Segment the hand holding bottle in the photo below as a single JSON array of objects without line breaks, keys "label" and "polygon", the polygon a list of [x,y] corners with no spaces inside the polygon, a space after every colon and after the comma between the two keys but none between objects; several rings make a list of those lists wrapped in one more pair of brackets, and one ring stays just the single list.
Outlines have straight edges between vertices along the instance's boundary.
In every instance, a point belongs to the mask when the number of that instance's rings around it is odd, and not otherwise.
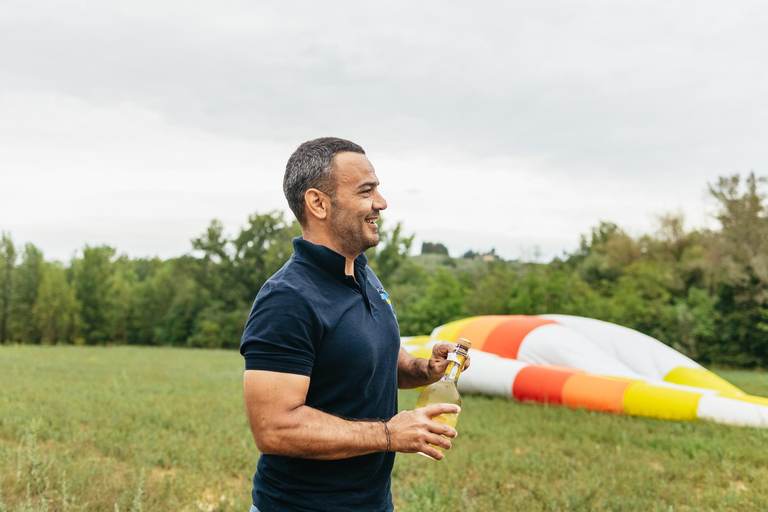
[{"label": "hand holding bottle", "polygon": [[456,430],[451,426],[433,419],[442,415],[458,415],[460,407],[454,404],[446,403],[438,403],[410,411],[402,411],[387,422],[391,440],[391,451],[409,453],[415,453],[419,452],[438,460],[442,459],[444,455],[441,450],[450,449],[451,443],[450,438],[455,438],[457,434]]},{"label": "hand holding bottle", "polygon": [[[465,369],[468,358],[468,352],[471,344],[469,340],[462,338],[454,345],[455,349],[446,356],[446,363],[444,367],[444,372],[441,379],[424,388],[416,403],[416,409],[429,407],[434,404],[442,404],[446,403],[461,406],[462,402],[457,386],[460,374]],[[434,420],[455,427],[459,416],[458,412],[450,414],[444,413],[434,418]],[[441,452],[445,449],[442,443],[434,444],[434,448]],[[418,452],[425,456],[435,457],[425,452]],[[433,357],[437,351],[433,348]]]},{"label": "hand holding bottle", "polygon": [[[433,345],[432,354],[427,364],[428,382],[435,382],[442,378],[447,367],[451,362],[449,355],[457,350],[458,344],[452,342],[444,341]],[[465,354],[466,358],[462,366],[462,372],[470,367],[470,356]]]}]

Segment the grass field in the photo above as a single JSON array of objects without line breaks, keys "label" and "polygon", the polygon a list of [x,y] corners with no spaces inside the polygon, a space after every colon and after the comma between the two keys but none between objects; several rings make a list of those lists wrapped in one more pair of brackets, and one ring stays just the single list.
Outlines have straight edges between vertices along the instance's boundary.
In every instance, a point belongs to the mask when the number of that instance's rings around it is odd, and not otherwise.
[{"label": "grass field", "polygon": [[[250,481],[258,455],[248,429],[241,398],[242,360],[236,352],[130,347],[101,348],[0,346],[0,510],[187,511],[247,511],[250,503]],[[511,402],[503,399],[471,396],[465,397],[458,438],[444,461],[436,462],[417,455],[398,455],[393,476],[393,495],[398,512],[478,511],[709,511],[768,510],[768,431],[702,423],[676,423]],[[768,373],[722,371],[721,375],[751,394],[768,396]],[[400,393],[401,408],[413,407],[418,393],[410,391]]]}]

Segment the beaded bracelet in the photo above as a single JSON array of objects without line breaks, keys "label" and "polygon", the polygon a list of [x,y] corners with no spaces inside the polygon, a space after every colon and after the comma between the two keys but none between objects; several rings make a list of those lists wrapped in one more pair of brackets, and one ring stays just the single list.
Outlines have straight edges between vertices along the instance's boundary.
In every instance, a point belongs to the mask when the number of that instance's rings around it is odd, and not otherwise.
[{"label": "beaded bracelet", "polygon": [[387,445],[386,452],[390,452],[391,444],[390,433],[387,424],[385,420],[381,420],[384,426],[387,440]]}]

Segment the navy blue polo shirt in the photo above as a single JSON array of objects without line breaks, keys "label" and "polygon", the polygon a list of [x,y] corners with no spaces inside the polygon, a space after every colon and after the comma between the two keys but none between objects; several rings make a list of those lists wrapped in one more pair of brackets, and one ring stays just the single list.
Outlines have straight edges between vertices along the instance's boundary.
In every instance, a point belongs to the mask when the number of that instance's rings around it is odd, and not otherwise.
[{"label": "navy blue polo shirt", "polygon": [[[363,420],[389,419],[397,413],[397,364],[399,349],[399,328],[388,296],[362,254],[354,262],[354,277],[345,275],[345,258],[331,249],[296,238],[292,257],[259,291],[245,327],[240,349],[247,370],[264,370],[310,376],[306,405],[343,418]],[[356,511],[392,511],[390,476],[394,461],[394,453],[380,452],[351,458],[328,461],[261,454],[254,479],[253,500],[261,512]]]}]

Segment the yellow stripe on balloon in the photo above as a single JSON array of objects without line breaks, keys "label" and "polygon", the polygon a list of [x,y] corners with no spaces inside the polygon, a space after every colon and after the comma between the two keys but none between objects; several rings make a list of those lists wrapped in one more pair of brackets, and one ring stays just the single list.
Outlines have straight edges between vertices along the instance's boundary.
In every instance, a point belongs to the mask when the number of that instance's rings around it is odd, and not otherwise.
[{"label": "yellow stripe on balloon", "polygon": [[668,420],[691,421],[697,419],[697,411],[698,403],[702,395],[694,392],[653,385],[641,382],[636,382],[628,387],[624,395],[623,406],[626,414]]},{"label": "yellow stripe on balloon", "polygon": [[665,375],[664,381],[672,383],[715,390],[728,393],[743,393],[741,390],[710,371],[703,369],[699,369],[683,367],[676,367]]},{"label": "yellow stripe on balloon", "polygon": [[432,341],[432,337],[425,335],[421,335],[419,336],[414,336],[408,339],[406,343],[409,346],[419,346],[423,347],[427,343]]},{"label": "yellow stripe on balloon", "polygon": [[432,349],[427,347],[423,347],[415,350],[410,353],[412,356],[423,359],[429,360],[432,354]]},{"label": "yellow stripe on balloon", "polygon": [[441,327],[432,337],[434,339],[449,341],[453,342],[462,328],[477,317],[472,317],[448,323]]}]

